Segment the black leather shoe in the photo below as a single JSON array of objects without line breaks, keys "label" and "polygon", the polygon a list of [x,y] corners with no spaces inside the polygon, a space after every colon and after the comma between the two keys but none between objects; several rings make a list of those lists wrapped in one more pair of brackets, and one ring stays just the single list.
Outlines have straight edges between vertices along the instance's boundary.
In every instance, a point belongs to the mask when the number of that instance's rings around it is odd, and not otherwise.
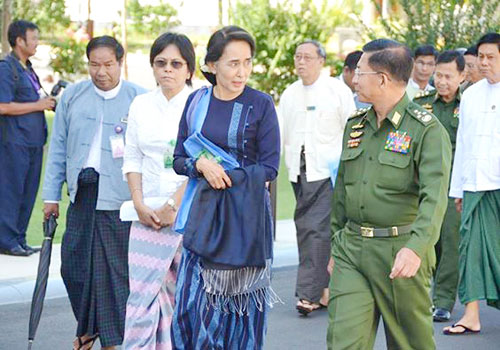
[{"label": "black leather shoe", "polygon": [[42,249],[38,247],[32,247],[27,244],[21,244],[21,247],[25,250],[31,253],[31,254],[39,252]]},{"label": "black leather shoe", "polygon": [[9,249],[0,248],[0,254],[10,255],[15,256],[29,256],[33,253],[26,250],[19,245]]},{"label": "black leather shoe", "polygon": [[446,322],[450,320],[451,314],[448,310],[440,308],[435,308],[434,312],[433,313],[433,318],[434,322]]}]

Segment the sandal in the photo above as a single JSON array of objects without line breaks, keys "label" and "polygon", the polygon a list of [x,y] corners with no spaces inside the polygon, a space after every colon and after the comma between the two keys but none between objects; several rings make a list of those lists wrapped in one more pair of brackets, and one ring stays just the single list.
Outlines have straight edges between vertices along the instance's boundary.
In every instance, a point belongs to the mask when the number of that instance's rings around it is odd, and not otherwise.
[{"label": "sandal", "polygon": [[302,299],[300,299],[297,304],[296,307],[297,311],[304,316],[306,316],[310,313],[314,311],[320,310],[326,308],[327,306],[320,303],[312,303],[306,300]]},{"label": "sandal", "polygon": [[[465,325],[456,323],[457,324],[453,324],[450,328],[446,329],[443,329],[443,334],[446,335],[467,335],[476,334],[480,333],[480,330],[473,330]],[[461,332],[453,332],[452,333],[451,328],[455,328],[457,327],[461,327],[465,330]]]},{"label": "sandal", "polygon": [[91,350],[95,342],[98,337],[98,333],[94,335],[89,337],[85,339],[83,338],[86,336],[78,337],[77,337],[73,343],[74,347],[73,348],[73,350]]}]

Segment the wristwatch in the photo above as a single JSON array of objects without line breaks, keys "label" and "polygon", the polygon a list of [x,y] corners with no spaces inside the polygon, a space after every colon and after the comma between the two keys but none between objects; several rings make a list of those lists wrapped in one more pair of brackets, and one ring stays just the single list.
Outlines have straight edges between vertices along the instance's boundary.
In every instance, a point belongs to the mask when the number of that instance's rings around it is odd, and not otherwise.
[{"label": "wristwatch", "polygon": [[176,212],[178,209],[176,205],[176,203],[174,199],[173,198],[169,198],[166,203],[169,206]]}]

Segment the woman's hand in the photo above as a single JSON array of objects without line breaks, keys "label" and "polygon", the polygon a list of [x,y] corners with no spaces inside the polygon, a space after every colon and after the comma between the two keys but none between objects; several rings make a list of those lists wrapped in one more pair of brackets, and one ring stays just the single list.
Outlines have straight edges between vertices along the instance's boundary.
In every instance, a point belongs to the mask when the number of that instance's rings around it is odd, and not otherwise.
[{"label": "woman's hand", "polygon": [[212,188],[220,190],[228,188],[232,186],[231,180],[225,171],[223,167],[214,161],[203,157],[202,157],[196,161],[196,166],[197,170],[201,173],[208,182]]},{"label": "woman's hand", "polygon": [[174,222],[177,214],[177,212],[169,205],[166,204],[159,208],[154,211],[157,216],[160,220],[160,223],[161,227],[165,227],[173,225]]},{"label": "woman's hand", "polygon": [[146,226],[151,227],[156,230],[158,230],[162,227],[160,223],[161,223],[160,219],[157,215],[154,210],[147,206],[143,204],[141,204],[135,207],[135,208],[138,214],[139,220],[142,224]]}]

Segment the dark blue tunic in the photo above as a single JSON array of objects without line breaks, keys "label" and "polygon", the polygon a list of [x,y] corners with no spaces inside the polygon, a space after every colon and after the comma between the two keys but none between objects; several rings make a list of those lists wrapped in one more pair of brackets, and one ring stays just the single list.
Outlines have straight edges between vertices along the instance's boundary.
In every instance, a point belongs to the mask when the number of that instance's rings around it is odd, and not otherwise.
[{"label": "dark blue tunic", "polygon": [[[234,156],[242,167],[254,164],[260,164],[266,168],[266,178],[269,182],[277,176],[279,166],[280,148],[280,137],[278,121],[272,98],[268,95],[247,86],[241,95],[230,101],[219,100],[212,95],[205,121],[202,128],[202,134],[207,138]],[[196,160],[189,157],[184,150],[183,143],[189,135],[186,117],[187,107],[191,102],[195,93],[189,96],[180,122],[177,143],[174,153],[174,170],[179,174],[195,177],[201,176],[195,169],[194,164]]]}]

